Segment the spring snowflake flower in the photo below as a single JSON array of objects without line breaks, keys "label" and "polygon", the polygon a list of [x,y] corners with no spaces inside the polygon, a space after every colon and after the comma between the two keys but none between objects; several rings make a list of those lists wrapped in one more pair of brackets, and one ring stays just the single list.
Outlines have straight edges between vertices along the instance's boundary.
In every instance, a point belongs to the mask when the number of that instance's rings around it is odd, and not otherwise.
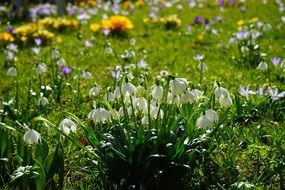
[{"label": "spring snowflake flower", "polygon": [[229,94],[228,90],[222,87],[216,87],[214,91],[214,93],[216,97],[216,98],[220,98],[222,96],[229,96]]},{"label": "spring snowflake flower", "polygon": [[32,129],[29,129],[24,135],[23,137],[24,141],[28,144],[36,144],[40,142],[41,138],[40,132],[39,134],[37,131],[36,131]]},{"label": "spring snowflake flower", "polygon": [[229,107],[233,104],[232,99],[230,96],[222,96],[218,98],[220,106],[223,107]]},{"label": "spring snowflake flower", "polygon": [[56,49],[52,49],[51,54],[52,59],[54,60],[58,60],[60,57],[60,52]]},{"label": "spring snowflake flower", "polygon": [[136,98],[134,101],[135,106],[141,111],[144,113],[147,113],[148,109],[146,108],[148,108],[148,104],[146,99],[143,97],[139,97],[141,98]]},{"label": "spring snowflake flower", "polygon": [[45,97],[43,96],[42,95],[38,101],[38,105],[43,106],[45,106],[49,104],[49,100]]},{"label": "spring snowflake flower", "polygon": [[92,88],[91,88],[89,92],[89,97],[96,96],[100,93],[101,87],[100,86],[96,86]]},{"label": "spring snowflake flower", "polygon": [[134,95],[136,91],[136,88],[132,83],[126,82],[121,88],[122,95],[125,96],[130,95]]},{"label": "spring snowflake flower", "polygon": [[199,128],[201,128],[205,129],[209,127],[213,127],[211,126],[215,123],[214,122],[218,121],[219,118],[217,112],[213,111],[215,110],[209,109],[205,111],[205,114],[203,114],[198,118],[196,122],[196,126]]},{"label": "spring snowflake flower", "polygon": [[172,95],[176,95],[186,91],[188,83],[186,79],[184,78],[176,78],[170,82],[170,86],[171,92],[174,94]]},{"label": "spring snowflake flower", "polygon": [[43,63],[39,64],[35,69],[36,75],[41,75],[47,72],[47,65]]},{"label": "spring snowflake flower", "polygon": [[163,96],[163,87],[155,85],[155,86],[152,87],[152,89],[151,94],[153,99],[157,101],[161,100]]},{"label": "spring snowflake flower", "polygon": [[7,74],[8,76],[15,77],[17,76],[17,69],[14,67],[12,67],[8,69]]},{"label": "spring snowflake flower", "polygon": [[69,135],[70,132],[76,132],[77,126],[72,120],[66,118],[60,123],[59,128],[64,134]]},{"label": "spring snowflake flower", "polygon": [[266,62],[262,61],[261,61],[257,67],[258,70],[263,71],[267,71],[268,70],[268,66]]},{"label": "spring snowflake flower", "polygon": [[107,121],[111,120],[111,113],[105,109],[103,108],[98,108],[95,110],[93,110],[89,113],[88,118],[92,120],[93,120],[94,123],[98,123]]}]

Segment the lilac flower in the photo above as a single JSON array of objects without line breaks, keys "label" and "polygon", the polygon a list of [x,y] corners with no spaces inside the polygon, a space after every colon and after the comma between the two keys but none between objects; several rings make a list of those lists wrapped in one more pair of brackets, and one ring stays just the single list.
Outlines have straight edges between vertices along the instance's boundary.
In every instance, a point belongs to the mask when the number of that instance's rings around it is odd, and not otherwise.
[{"label": "lilac flower", "polygon": [[118,79],[120,75],[120,67],[118,66],[116,66],[115,71],[112,71],[111,74],[113,79]]},{"label": "lilac flower", "polygon": [[199,24],[203,22],[204,20],[205,19],[201,16],[198,16],[194,18],[194,22],[195,24]]},{"label": "lilac flower", "polygon": [[256,90],[256,94],[260,96],[263,96],[264,94],[264,87],[260,87]]},{"label": "lilac flower", "polygon": [[65,75],[69,74],[71,72],[71,68],[67,66],[63,66],[60,68],[60,72]]},{"label": "lilac flower", "polygon": [[111,31],[110,29],[103,29],[102,31],[105,36],[109,35]]},{"label": "lilac flower", "polygon": [[279,57],[274,57],[270,59],[272,60],[271,61],[274,66],[276,66],[281,62],[281,58]]},{"label": "lilac flower", "polygon": [[248,84],[245,89],[241,84],[239,88],[239,93],[243,96],[247,98],[245,99],[248,99],[250,92],[251,94],[250,87]]},{"label": "lilac flower", "polygon": [[150,11],[149,16],[151,19],[156,19],[158,17],[156,13],[155,12],[151,12]]},{"label": "lilac flower", "polygon": [[7,32],[11,34],[13,33],[14,29],[12,26],[8,26],[6,29],[6,33]]},{"label": "lilac flower", "polygon": [[93,46],[92,42],[89,40],[85,40],[84,43],[85,47],[88,48]]},{"label": "lilac flower", "polygon": [[240,9],[241,12],[245,12],[246,11],[246,7],[245,6],[241,6]]},{"label": "lilac flower", "polygon": [[205,56],[203,55],[198,54],[194,56],[193,59],[197,61],[202,61],[203,60]]},{"label": "lilac flower", "polygon": [[41,38],[35,38],[34,41],[37,46],[39,46],[43,43],[42,42]]},{"label": "lilac flower", "polygon": [[285,91],[284,91],[280,93],[279,93],[277,88],[276,87],[273,91],[273,89],[269,87],[268,90],[269,95],[272,100],[274,101],[284,97],[285,95]]},{"label": "lilac flower", "polygon": [[235,0],[230,0],[229,2],[231,6],[234,6],[235,4]]},{"label": "lilac flower", "polygon": [[218,6],[221,7],[224,5],[225,1],[223,0],[218,0]]},{"label": "lilac flower", "polygon": [[137,64],[138,68],[146,69],[148,65],[144,59],[142,58]]}]

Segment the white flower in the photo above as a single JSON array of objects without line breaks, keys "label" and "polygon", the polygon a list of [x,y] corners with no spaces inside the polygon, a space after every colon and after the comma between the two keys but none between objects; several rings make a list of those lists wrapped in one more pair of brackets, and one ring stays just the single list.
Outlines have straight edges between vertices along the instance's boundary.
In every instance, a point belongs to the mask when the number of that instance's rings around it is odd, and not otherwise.
[{"label": "white flower", "polygon": [[43,63],[42,63],[38,65],[35,70],[37,75],[41,75],[47,72],[47,65]]},{"label": "white flower", "polygon": [[24,135],[23,137],[24,141],[28,144],[33,144],[33,143],[37,144],[41,139],[41,137],[40,133],[39,133],[36,131],[32,129],[29,129]]},{"label": "white flower", "polygon": [[86,70],[82,71],[81,76],[82,79],[87,80],[92,78],[92,74],[88,71],[84,71]]},{"label": "white flower", "polygon": [[32,50],[35,54],[35,55],[39,55],[40,51],[41,51],[41,47],[33,47]]},{"label": "white flower", "polygon": [[69,135],[70,132],[75,132],[77,127],[77,125],[71,120],[66,118],[60,123],[59,128],[60,130],[67,135]]},{"label": "white flower", "polygon": [[204,129],[212,126],[214,122],[217,122],[219,118],[217,112],[216,113],[213,109],[209,109],[204,112],[206,113],[202,115],[197,119],[196,123],[197,127],[201,128],[205,128]]},{"label": "white flower", "polygon": [[197,89],[194,89],[190,91],[187,91],[183,94],[181,96],[181,103],[186,103],[190,101],[196,101],[200,99],[202,97],[203,93],[202,91],[201,93],[201,91]]},{"label": "white flower", "polygon": [[60,54],[58,50],[56,49],[52,49],[51,54],[52,59],[56,60],[60,58]]},{"label": "white flower", "polygon": [[62,58],[61,58],[56,61],[58,62],[56,62],[59,67],[66,65],[66,61]]},{"label": "white flower", "polygon": [[122,95],[124,96],[131,95],[135,94],[136,90],[136,87],[132,84],[128,82],[126,82],[121,88]]},{"label": "white flower", "polygon": [[229,96],[229,94],[228,90],[222,87],[216,87],[214,91],[215,96],[216,98],[220,98],[222,96]]},{"label": "white flower", "polygon": [[14,67],[12,67],[8,69],[7,74],[9,76],[13,77],[17,76],[17,69]]},{"label": "white flower", "polygon": [[147,101],[144,97],[139,97],[141,98],[136,98],[134,101],[134,103],[138,109],[142,111],[143,113],[147,113],[148,109],[147,110],[148,106]]},{"label": "white flower", "polygon": [[207,70],[207,66],[204,62],[200,62],[197,67],[199,71],[202,71],[203,72]]},{"label": "white flower", "polygon": [[114,93],[113,93],[109,91],[108,91],[105,97],[106,100],[109,101],[113,101],[115,98]]},{"label": "white flower", "polygon": [[187,87],[188,83],[187,85],[187,80],[184,78],[176,78],[170,82],[170,84],[171,92],[175,95],[180,94],[182,92],[186,91]]},{"label": "white flower", "polygon": [[205,129],[212,126],[213,124],[213,122],[205,115],[203,115],[199,117],[196,122],[196,126],[199,128],[201,128]]},{"label": "white flower", "polygon": [[38,102],[38,105],[43,106],[47,106],[45,105],[49,104],[49,100],[45,97],[42,96],[42,98],[41,96]]},{"label": "white flower", "polygon": [[160,86],[155,85],[152,90],[151,94],[153,98],[153,99],[158,101],[162,99],[163,95],[163,88]]},{"label": "white flower", "polygon": [[103,108],[98,108],[95,110],[93,110],[89,113],[88,118],[93,120],[94,123],[104,122],[110,120],[111,120],[111,113],[105,109]]},{"label": "white flower", "polygon": [[232,105],[232,100],[230,96],[230,95],[226,96],[222,96],[218,98],[220,106],[223,107],[228,107]]},{"label": "white flower", "polygon": [[180,102],[180,97],[177,95],[172,94],[174,93],[169,93],[167,99],[167,103],[170,104],[174,104],[178,105]]},{"label": "white flower", "polygon": [[89,96],[92,97],[92,96],[96,96],[100,93],[101,87],[100,86],[96,86],[92,88],[91,88],[89,92]]},{"label": "white flower", "polygon": [[153,119],[157,119],[158,115],[160,118],[163,118],[164,113],[162,109],[159,110],[159,106],[151,106],[150,111],[150,115]]},{"label": "white flower", "polygon": [[267,71],[268,70],[268,66],[266,62],[262,61],[261,61],[257,67],[257,69],[263,71]]}]

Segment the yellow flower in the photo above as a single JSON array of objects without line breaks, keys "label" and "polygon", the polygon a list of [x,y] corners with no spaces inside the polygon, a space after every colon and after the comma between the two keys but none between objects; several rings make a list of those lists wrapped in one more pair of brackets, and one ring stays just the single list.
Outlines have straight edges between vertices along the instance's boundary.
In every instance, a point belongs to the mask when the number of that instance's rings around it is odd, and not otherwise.
[{"label": "yellow flower", "polygon": [[248,22],[255,23],[258,21],[258,17],[255,17],[249,20],[251,21]]},{"label": "yellow flower", "polygon": [[15,41],[14,40],[14,36],[13,38],[12,34],[5,32],[4,33],[0,33],[0,41],[11,42]]},{"label": "yellow flower", "polygon": [[144,6],[145,2],[142,0],[138,0],[135,2],[135,6],[140,7]]},{"label": "yellow flower", "polygon": [[129,9],[131,5],[132,4],[128,1],[125,1],[123,4],[124,9]]},{"label": "yellow flower", "polygon": [[181,20],[177,18],[177,15],[171,15],[167,17],[161,18],[160,22],[164,24],[165,24],[166,28],[175,28],[180,26],[181,24]]},{"label": "yellow flower", "polygon": [[100,30],[101,26],[99,24],[95,23],[94,23],[90,25],[90,30],[94,32],[96,32]]},{"label": "yellow flower", "polygon": [[110,29],[112,33],[113,32],[124,32],[129,29],[132,29],[134,26],[130,20],[126,17],[125,16],[121,16],[117,15],[118,16],[113,16],[109,19],[103,20],[102,23],[102,28],[106,29]]},{"label": "yellow flower", "polygon": [[245,24],[244,20],[242,20],[240,19],[237,23],[238,26],[243,26]]},{"label": "yellow flower", "polygon": [[28,40],[27,36],[21,36],[20,40],[23,42],[26,42]]},{"label": "yellow flower", "polygon": [[204,36],[205,35],[201,34],[197,36],[197,41],[199,42],[203,42],[204,40]]}]

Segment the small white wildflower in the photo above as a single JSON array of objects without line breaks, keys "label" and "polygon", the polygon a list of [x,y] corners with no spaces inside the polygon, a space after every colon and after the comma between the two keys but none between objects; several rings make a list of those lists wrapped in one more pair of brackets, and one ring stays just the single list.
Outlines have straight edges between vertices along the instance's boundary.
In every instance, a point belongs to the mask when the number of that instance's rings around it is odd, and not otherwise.
[{"label": "small white wildflower", "polygon": [[67,135],[69,135],[70,132],[76,132],[77,125],[71,120],[66,118],[60,123],[59,128],[60,130]]},{"label": "small white wildflower", "polygon": [[29,129],[24,135],[23,137],[24,141],[28,144],[36,144],[40,142],[41,138],[40,132],[39,134],[37,131],[36,131],[32,129]]}]

